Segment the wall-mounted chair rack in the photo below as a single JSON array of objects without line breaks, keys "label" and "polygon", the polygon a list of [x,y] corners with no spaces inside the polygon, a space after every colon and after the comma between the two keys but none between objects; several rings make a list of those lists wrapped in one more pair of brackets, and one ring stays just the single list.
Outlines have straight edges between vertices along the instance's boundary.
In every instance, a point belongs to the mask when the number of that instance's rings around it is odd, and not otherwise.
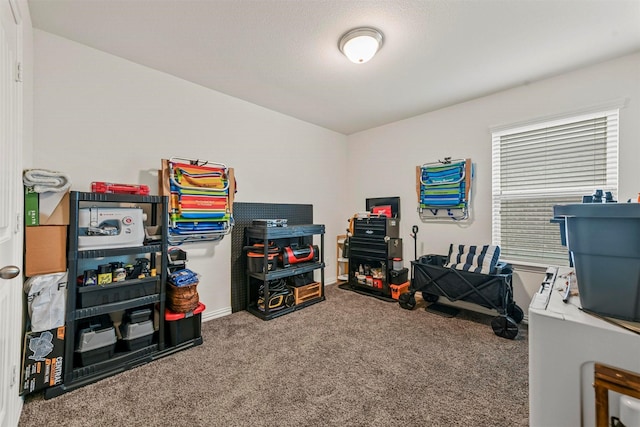
[{"label": "wall-mounted chair rack", "polygon": [[232,213],[233,196],[235,192],[235,179],[232,169],[221,163],[172,157],[168,160],[163,160],[162,178],[167,180],[163,185],[164,191],[169,191],[169,219],[168,242],[172,245],[187,243],[209,241],[219,241],[225,236],[231,233],[234,223]]},{"label": "wall-mounted chair rack", "polygon": [[462,159],[452,160],[449,156],[443,160],[424,164],[416,167],[416,174],[418,201],[418,213],[422,220],[444,219],[448,218],[457,221],[468,219],[470,210],[471,190],[474,172],[474,167],[470,159]]}]

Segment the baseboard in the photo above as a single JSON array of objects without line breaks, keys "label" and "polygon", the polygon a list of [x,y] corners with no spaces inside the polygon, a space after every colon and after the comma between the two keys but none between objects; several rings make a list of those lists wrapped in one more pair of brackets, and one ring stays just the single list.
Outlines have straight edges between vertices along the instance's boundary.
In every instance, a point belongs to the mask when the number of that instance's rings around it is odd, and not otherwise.
[{"label": "baseboard", "polygon": [[232,310],[230,306],[229,307],[225,307],[220,309],[214,310],[213,311],[205,309],[205,310],[202,314],[202,322],[204,322],[232,314]]},{"label": "baseboard", "polygon": [[327,285],[334,284],[338,282],[337,280],[337,276],[334,276],[330,277],[325,277],[325,286]]},{"label": "baseboard", "polygon": [[[202,322],[204,322],[232,314],[232,310],[230,306],[213,311],[206,309],[202,314]],[[336,284],[335,278],[334,280],[328,283],[325,283],[325,286]]]}]

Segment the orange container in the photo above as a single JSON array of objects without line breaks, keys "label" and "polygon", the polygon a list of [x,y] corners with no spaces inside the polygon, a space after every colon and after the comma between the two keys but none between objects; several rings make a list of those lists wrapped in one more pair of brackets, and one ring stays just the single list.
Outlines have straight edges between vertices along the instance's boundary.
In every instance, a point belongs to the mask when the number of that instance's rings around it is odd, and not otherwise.
[{"label": "orange container", "polygon": [[408,290],[410,283],[408,280],[407,282],[400,284],[392,284],[390,285],[391,293],[392,298],[397,300],[401,294],[408,292]]}]

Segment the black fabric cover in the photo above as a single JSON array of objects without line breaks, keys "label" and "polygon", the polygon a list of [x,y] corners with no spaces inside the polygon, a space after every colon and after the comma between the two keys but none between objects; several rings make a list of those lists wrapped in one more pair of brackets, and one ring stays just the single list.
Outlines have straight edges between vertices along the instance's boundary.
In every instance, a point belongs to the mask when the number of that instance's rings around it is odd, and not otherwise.
[{"label": "black fabric cover", "polygon": [[474,303],[489,309],[494,309],[503,314],[507,311],[508,305],[513,302],[513,295],[510,272],[506,274],[484,274],[457,270],[452,268],[444,267],[447,257],[438,255],[427,255],[422,257],[417,261],[412,261],[413,275],[411,290],[417,292],[425,292],[429,294],[446,297],[449,301],[464,301]]}]

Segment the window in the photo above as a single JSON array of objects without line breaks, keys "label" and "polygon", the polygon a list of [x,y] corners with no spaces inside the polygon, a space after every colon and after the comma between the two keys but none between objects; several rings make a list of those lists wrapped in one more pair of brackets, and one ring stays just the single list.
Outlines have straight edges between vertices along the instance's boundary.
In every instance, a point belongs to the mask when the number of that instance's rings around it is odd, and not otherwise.
[{"label": "window", "polygon": [[618,109],[500,130],[492,131],[492,243],[501,247],[501,258],[514,262],[518,261],[546,265],[568,265],[568,251],[561,245],[559,225],[550,222],[553,216],[553,206],[558,204],[581,203],[583,195],[591,195],[596,188],[611,192],[616,200],[618,187]]}]

